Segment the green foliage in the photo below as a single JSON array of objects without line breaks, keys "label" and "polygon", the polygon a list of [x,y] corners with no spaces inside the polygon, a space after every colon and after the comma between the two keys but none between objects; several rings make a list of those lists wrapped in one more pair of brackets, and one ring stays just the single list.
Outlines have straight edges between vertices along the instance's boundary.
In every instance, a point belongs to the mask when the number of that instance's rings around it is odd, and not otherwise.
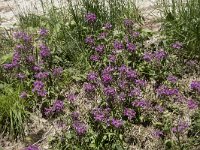
[{"label": "green foliage", "polygon": [[11,86],[12,85],[0,84],[0,126],[0,132],[6,135],[7,133],[10,135],[11,139],[22,137],[24,136],[24,126],[27,115],[25,108],[25,104],[24,100],[19,98],[19,95],[20,89],[18,88],[13,89]]},{"label": "green foliage", "polygon": [[185,46],[184,50],[180,52],[181,51],[178,52],[180,57],[183,58],[195,58],[200,59],[199,50],[200,52],[200,41],[199,43],[200,37],[200,0],[188,0],[184,1],[180,0],[163,0],[161,1],[162,7],[161,13],[163,13],[164,14],[163,19],[164,28],[163,29],[164,33],[170,41],[178,41],[182,42]]},{"label": "green foliage", "polygon": [[25,12],[21,12],[18,16],[19,24],[20,28],[34,31],[39,28],[44,27],[49,30],[49,38],[47,39],[48,43],[52,50],[57,56],[58,64],[65,67],[70,67],[75,65],[75,67],[82,68],[83,71],[88,68],[88,63],[85,59],[87,53],[85,52],[83,42],[82,42],[87,34],[92,32],[86,28],[85,29],[86,24],[85,19],[85,13],[91,12],[96,14],[98,18],[98,23],[96,23],[96,27],[102,26],[104,23],[109,22],[113,24],[113,26],[121,26],[122,22],[121,23],[122,18],[133,18],[137,23],[142,21],[139,11],[136,6],[134,0],[125,1],[121,0],[102,0],[87,0],[73,1],[69,0],[62,4],[61,3],[59,8],[55,7],[53,3],[45,3],[41,0],[40,2],[43,9],[43,15],[38,15],[34,14],[29,11]]}]

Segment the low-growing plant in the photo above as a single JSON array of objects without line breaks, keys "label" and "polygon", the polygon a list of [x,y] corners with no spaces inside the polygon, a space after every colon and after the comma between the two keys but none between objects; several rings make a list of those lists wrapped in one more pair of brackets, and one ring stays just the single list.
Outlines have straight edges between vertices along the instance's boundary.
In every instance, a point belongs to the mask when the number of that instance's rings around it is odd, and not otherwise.
[{"label": "low-growing plant", "polygon": [[24,137],[25,133],[25,122],[27,119],[27,115],[28,115],[25,109],[26,103],[24,100],[19,97],[20,89],[21,88],[17,88],[13,89],[11,85],[4,84],[0,84],[0,93],[1,91],[0,98],[0,133],[4,135],[4,136],[8,134],[11,139],[15,139]]},{"label": "low-growing plant", "polygon": [[199,50],[200,45],[198,41],[199,41],[200,27],[200,16],[199,18],[200,10],[200,1],[198,0],[184,0],[186,1],[178,0],[164,0],[160,2],[162,7],[161,11],[163,18],[162,20],[164,25],[163,30],[164,34],[166,35],[169,41],[174,40],[180,41],[180,42],[184,43],[184,48],[183,50],[178,52],[179,53],[179,57],[185,59],[191,58],[195,58],[199,60],[199,54],[200,48]]},{"label": "low-growing plant", "polygon": [[[124,133],[131,129],[131,124],[147,127],[151,126],[155,129],[152,132],[152,137],[163,139],[162,143],[166,148],[182,149],[186,148],[187,144],[186,138],[190,124],[181,117],[185,112],[185,109],[192,112],[198,108],[199,102],[198,96],[199,94],[199,81],[195,81],[191,82],[190,89],[195,100],[190,99],[185,90],[178,82],[178,77],[174,76],[177,72],[172,68],[176,67],[173,57],[169,52],[162,47],[146,47],[142,44],[144,39],[141,33],[134,28],[134,22],[129,19],[124,19],[124,29],[116,31],[112,24],[107,23],[94,33],[86,36],[84,41],[85,43],[85,48],[88,52],[87,58],[90,63],[91,69],[88,73],[86,81],[83,86],[87,100],[85,101],[89,106],[82,110],[83,104],[76,103],[76,93],[73,92],[68,95],[68,108],[71,112],[71,117],[67,117],[65,124],[69,127],[67,131],[63,133],[63,136],[52,141],[53,145],[59,149],[123,149],[130,148],[125,140],[126,136]],[[88,23],[88,27],[92,32],[98,18],[93,12],[86,15],[85,21]],[[173,49],[178,49],[180,47],[172,46]],[[140,148],[145,147],[141,143]],[[152,72],[155,74],[150,74]]]}]

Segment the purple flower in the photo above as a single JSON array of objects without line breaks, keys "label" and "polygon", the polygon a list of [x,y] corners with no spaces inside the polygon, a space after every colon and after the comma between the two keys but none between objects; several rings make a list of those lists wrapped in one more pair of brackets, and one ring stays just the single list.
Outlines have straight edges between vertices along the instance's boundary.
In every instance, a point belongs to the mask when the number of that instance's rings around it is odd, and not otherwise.
[{"label": "purple flower", "polygon": [[44,108],[44,112],[45,116],[50,116],[53,112],[52,113],[52,108]]},{"label": "purple flower", "polygon": [[136,50],[136,46],[135,45],[131,43],[127,43],[126,46],[128,51],[130,52],[134,52]]},{"label": "purple flower", "polygon": [[194,90],[198,91],[200,94],[200,81],[192,81],[190,85],[191,89]]},{"label": "purple flower", "polygon": [[125,108],[124,111],[124,116],[127,116],[129,120],[133,119],[136,115],[136,113],[133,109],[127,108]]},{"label": "purple flower", "polygon": [[73,112],[72,111],[71,116],[74,121],[78,121],[79,120],[79,116],[80,116],[79,112]]},{"label": "purple flower", "polygon": [[172,83],[176,83],[178,79],[176,76],[171,75],[170,74],[167,78],[168,81]]},{"label": "purple flower", "polygon": [[52,111],[58,113],[58,112],[62,112],[64,108],[64,102],[60,100],[56,100],[53,104]]},{"label": "purple flower", "polygon": [[132,35],[134,38],[139,37],[140,33],[138,32],[133,32]]},{"label": "purple flower", "polygon": [[105,45],[97,45],[99,46],[95,47],[95,51],[101,53],[103,52],[105,47],[103,46]]},{"label": "purple flower", "polygon": [[15,51],[13,57],[12,62],[13,66],[18,66],[20,62],[21,58],[20,54],[18,53],[20,52]]},{"label": "purple flower", "polygon": [[73,93],[71,93],[67,95],[67,99],[71,102],[74,102],[77,96]]},{"label": "purple flower", "polygon": [[134,89],[130,91],[129,95],[130,97],[137,96],[141,96],[141,90],[138,88],[134,88]]},{"label": "purple flower", "polygon": [[122,64],[124,65],[120,65],[122,66],[118,68],[120,69],[118,69],[120,73],[128,72],[127,71],[128,69],[126,65]]},{"label": "purple flower", "polygon": [[21,80],[25,79],[26,77],[26,75],[22,73],[18,73],[20,74],[17,74],[17,78]]},{"label": "purple flower", "polygon": [[162,60],[162,59],[166,58],[167,54],[164,50],[158,50],[160,51],[155,51],[154,54],[154,58],[158,61]]},{"label": "purple flower", "polygon": [[150,108],[151,104],[149,101],[143,99],[141,100],[136,100],[132,102],[132,106],[136,107],[140,107],[144,109],[146,109]]},{"label": "purple flower", "polygon": [[95,91],[95,85],[94,85],[90,83],[85,83],[84,86],[84,90],[87,92],[91,92]]},{"label": "purple flower", "polygon": [[86,124],[82,122],[78,121],[74,121],[73,125],[72,125],[78,135],[80,135],[80,136],[85,134],[87,130]]},{"label": "purple flower", "polygon": [[125,101],[126,98],[126,94],[123,92],[121,92],[118,96],[120,101]]},{"label": "purple flower", "polygon": [[33,70],[37,72],[41,71],[43,69],[39,66],[33,66]]},{"label": "purple flower", "polygon": [[23,32],[15,32],[14,35],[15,38],[18,39],[25,41],[23,42],[27,42],[31,41],[31,35],[30,37],[27,33]]},{"label": "purple flower", "polygon": [[95,72],[90,72],[87,76],[87,80],[90,81],[96,81],[98,77],[98,74]]},{"label": "purple flower", "polygon": [[105,87],[104,90],[105,95],[111,97],[113,97],[116,93],[116,92],[115,88],[111,87]]},{"label": "purple flower", "polygon": [[27,60],[28,63],[34,63],[35,61],[35,57],[33,55],[29,55],[26,60]]},{"label": "purple flower", "polygon": [[18,44],[15,46],[15,50],[23,50],[25,48],[22,44]]},{"label": "purple flower", "polygon": [[97,121],[101,122],[104,121],[106,118],[106,110],[104,113],[104,110],[100,108],[95,108],[92,112],[92,114],[96,122]]},{"label": "purple flower", "polygon": [[113,46],[115,50],[119,50],[123,49],[123,43],[119,42],[120,41],[115,40],[113,44]]},{"label": "purple flower", "polygon": [[115,62],[116,60],[116,56],[114,55],[109,55],[108,58],[110,62]]},{"label": "purple flower", "polygon": [[40,36],[44,36],[48,35],[48,30],[44,28],[41,28],[39,31]]},{"label": "purple flower", "polygon": [[107,37],[108,33],[104,32],[100,33],[100,35],[98,37],[98,39],[105,39]]},{"label": "purple flower", "polygon": [[23,150],[39,150],[38,146],[32,145],[27,147]]},{"label": "purple flower", "polygon": [[145,87],[147,83],[145,80],[137,79],[136,81],[135,79],[135,84],[140,87]]},{"label": "purple flower", "polygon": [[110,84],[108,83],[112,82],[112,76],[110,74],[106,73],[107,74],[103,74],[102,77],[102,82],[105,84]]},{"label": "purple flower", "polygon": [[39,91],[37,91],[38,96],[45,97],[47,94],[47,92],[43,89]]},{"label": "purple flower", "polygon": [[38,91],[44,88],[44,83],[41,81],[36,80],[34,83],[34,87],[33,91]]},{"label": "purple flower", "polygon": [[3,64],[3,68],[6,70],[10,70],[14,68],[14,65],[10,63],[8,64]]},{"label": "purple flower", "polygon": [[121,89],[125,89],[127,84],[127,81],[121,80],[119,82],[118,80],[118,85]]},{"label": "purple flower", "polygon": [[129,19],[125,19],[124,22],[124,26],[128,28],[132,27],[134,23],[133,22],[133,21]]},{"label": "purple flower", "polygon": [[98,62],[100,60],[100,56],[96,55],[91,55],[90,58],[91,61]]},{"label": "purple flower", "polygon": [[172,128],[172,131],[175,133],[183,133],[189,126],[189,124],[187,122],[179,121],[177,125],[176,126]]},{"label": "purple flower", "polygon": [[34,87],[32,91],[35,92],[37,92],[38,96],[44,97],[44,95],[45,97],[47,93],[44,89],[44,83],[41,81],[36,80],[34,83],[33,87],[34,85]]},{"label": "purple flower", "polygon": [[137,72],[133,70],[129,69],[126,71],[127,77],[127,78],[132,80],[136,78],[137,76]]},{"label": "purple flower", "polygon": [[169,88],[165,86],[164,87],[163,85],[159,87],[156,91],[159,96],[167,96],[178,95],[179,92],[178,89],[174,88]]},{"label": "purple flower", "polygon": [[95,42],[93,37],[91,36],[87,36],[85,39],[85,43],[91,45],[95,44],[93,43]]},{"label": "purple flower", "polygon": [[48,47],[44,44],[41,44],[39,48],[40,48],[40,54],[41,58],[46,58],[50,56],[50,51]]},{"label": "purple flower", "polygon": [[95,14],[93,13],[90,13],[86,14],[85,18],[88,23],[95,23],[97,18]]},{"label": "purple flower", "polygon": [[155,56],[151,53],[147,52],[145,52],[143,56],[143,59],[148,62],[152,61],[154,57]]},{"label": "purple flower", "polygon": [[188,99],[187,105],[189,109],[197,109],[198,107],[198,102],[191,99],[189,101]]},{"label": "purple flower", "polygon": [[24,99],[27,98],[27,93],[24,91],[20,94],[20,98]]},{"label": "purple flower", "polygon": [[47,78],[49,76],[49,72],[40,72],[38,73],[34,76],[34,77],[39,80]]},{"label": "purple flower", "polygon": [[152,132],[153,137],[158,138],[162,137],[164,135],[163,132],[157,129]]},{"label": "purple flower", "polygon": [[198,63],[198,61],[196,60],[190,60],[186,62],[187,65],[193,67],[197,65]]},{"label": "purple flower", "polygon": [[111,66],[107,66],[107,68],[106,66],[102,72],[102,74],[109,74],[111,73],[116,69]]},{"label": "purple flower", "polygon": [[107,22],[104,26],[106,30],[111,30],[112,28],[112,24],[108,23]]},{"label": "purple flower", "polygon": [[62,67],[58,67],[53,69],[53,74],[52,72],[53,76],[60,76],[63,72],[63,68]]},{"label": "purple flower", "polygon": [[123,125],[123,121],[118,119],[114,119],[114,117],[111,121],[111,123],[114,127],[119,128],[121,128]]},{"label": "purple flower", "polygon": [[172,44],[172,47],[175,49],[181,49],[183,45],[181,45],[183,44],[177,41],[176,42]]}]

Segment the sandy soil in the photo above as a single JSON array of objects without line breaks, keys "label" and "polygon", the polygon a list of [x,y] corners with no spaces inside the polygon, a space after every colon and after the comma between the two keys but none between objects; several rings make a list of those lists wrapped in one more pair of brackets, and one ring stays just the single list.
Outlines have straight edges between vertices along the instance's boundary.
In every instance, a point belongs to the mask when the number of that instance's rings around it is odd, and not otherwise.
[{"label": "sandy soil", "polygon": [[[17,21],[16,15],[22,11],[31,11],[37,13],[41,13],[42,9],[41,5],[40,4],[40,0],[0,0],[0,28],[8,28],[6,29],[13,28],[14,26],[14,25]],[[137,5],[141,10],[143,14],[146,19],[150,18],[151,19],[156,17],[154,16],[158,16],[158,12],[155,10],[156,6],[157,5],[155,5],[158,0],[136,0],[136,3]],[[57,6],[65,0],[53,0],[53,1],[55,4]],[[46,3],[47,3],[51,0],[42,0]]]}]

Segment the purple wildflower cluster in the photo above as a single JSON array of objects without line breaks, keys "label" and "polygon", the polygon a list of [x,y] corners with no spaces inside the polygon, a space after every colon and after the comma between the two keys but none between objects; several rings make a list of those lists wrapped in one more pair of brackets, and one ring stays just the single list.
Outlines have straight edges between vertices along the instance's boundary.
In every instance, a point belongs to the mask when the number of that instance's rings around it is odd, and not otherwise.
[{"label": "purple wildflower cluster", "polygon": [[200,93],[200,81],[192,81],[190,85],[191,89],[196,91]]},{"label": "purple wildflower cluster", "polygon": [[[16,40],[16,44],[14,47],[12,59],[10,63],[3,64],[3,66],[5,74],[9,74],[9,78],[12,80],[19,79],[21,84],[22,82],[24,85],[28,85],[33,82],[32,87],[32,93],[33,91],[32,95],[31,92],[25,89],[20,93],[19,97],[23,99],[26,99],[30,97],[34,96],[42,98],[46,97],[48,93],[47,89],[54,83],[54,79],[58,81],[58,78],[55,77],[61,76],[64,70],[60,67],[55,67],[54,65],[50,65],[50,63],[54,64],[49,60],[51,53],[50,48],[42,41],[46,40],[45,38],[48,34],[48,30],[44,28],[40,28],[38,32],[39,42],[37,44],[37,40],[34,39],[38,37],[35,37],[24,32],[18,32],[14,33],[14,37]],[[52,62],[53,60],[53,56],[51,60]],[[27,93],[31,94],[29,95],[29,97]]]},{"label": "purple wildflower cluster", "polygon": [[104,23],[104,28],[107,30],[111,30],[112,28],[112,24],[110,23],[106,23],[105,25]]},{"label": "purple wildflower cluster", "polygon": [[60,100],[56,100],[53,104],[52,107],[46,108],[45,107],[45,112],[44,112],[46,116],[48,116],[56,114],[63,112],[64,106],[64,102]]},{"label": "purple wildflower cluster", "polygon": [[73,129],[74,129],[78,136],[84,136],[82,135],[86,134],[87,130],[87,126],[84,122],[80,121],[80,116],[79,112],[72,112],[71,117],[73,122],[72,125]]},{"label": "purple wildflower cluster", "polygon": [[14,35],[15,40],[16,39],[23,40],[25,42],[30,42],[32,39],[32,37],[26,33],[24,32],[15,32]]},{"label": "purple wildflower cluster", "polygon": [[48,30],[44,28],[42,28],[38,31],[39,33],[39,35],[44,37],[48,35]]},{"label": "purple wildflower cluster", "polygon": [[164,134],[161,130],[156,129],[156,131],[155,129],[152,133],[153,137],[158,138],[162,137]]},{"label": "purple wildflower cluster", "polygon": [[176,83],[178,80],[179,79],[175,76],[171,75],[170,74],[167,78],[168,81],[172,83]]},{"label": "purple wildflower cluster", "polygon": [[190,110],[197,109],[198,107],[198,102],[194,100],[190,99],[187,101],[187,105]]},{"label": "purple wildflower cluster", "polygon": [[87,15],[86,13],[85,20],[89,23],[95,23],[97,19],[96,15],[93,13],[88,13]]},{"label": "purple wildflower cluster", "polygon": [[183,44],[177,41],[176,42],[172,44],[172,47],[175,49],[181,49],[183,46]]},{"label": "purple wildflower cluster", "polygon": [[33,85],[34,86],[32,91],[37,93],[39,95],[37,96],[45,97],[47,93],[44,88],[45,88],[45,85],[42,81],[36,80]]},{"label": "purple wildflower cluster", "polygon": [[74,129],[79,136],[84,135],[87,131],[87,127],[85,123],[78,121],[74,121],[73,125],[72,125]]},{"label": "purple wildflower cluster", "polygon": [[159,87],[156,91],[159,97],[160,96],[169,96],[178,95],[179,94],[179,90],[176,88],[169,88],[163,85]]},{"label": "purple wildflower cluster", "polygon": [[41,58],[43,58],[44,59],[49,57],[50,55],[50,51],[48,47],[46,45],[42,44],[40,46],[40,54]]},{"label": "purple wildflower cluster", "polygon": [[110,109],[108,108],[103,108],[105,109],[101,108],[96,108],[94,109],[93,109],[91,113],[92,113],[93,116],[95,121],[100,122],[106,122],[108,119],[110,115]]},{"label": "purple wildflower cluster", "polygon": [[154,61],[158,62],[166,58],[167,57],[167,53],[163,50],[162,49],[154,52],[145,52],[143,56],[143,59],[148,62]]},{"label": "purple wildflower cluster", "polygon": [[189,124],[188,123],[183,121],[179,121],[177,125],[172,128],[172,131],[175,133],[183,133],[185,131],[189,128]]},{"label": "purple wildflower cluster", "polygon": [[125,19],[124,22],[124,26],[128,28],[131,28],[133,26],[134,22],[133,21],[129,19]]},{"label": "purple wildflower cluster", "polygon": [[124,111],[124,116],[127,116],[129,120],[131,120],[136,116],[136,112],[132,109],[128,108],[125,108]]},{"label": "purple wildflower cluster", "polygon": [[38,146],[32,145],[29,146],[23,150],[39,150]]},{"label": "purple wildflower cluster", "polygon": [[111,121],[111,125],[112,125],[116,128],[121,128],[123,126],[124,122],[122,120],[113,118]]}]

